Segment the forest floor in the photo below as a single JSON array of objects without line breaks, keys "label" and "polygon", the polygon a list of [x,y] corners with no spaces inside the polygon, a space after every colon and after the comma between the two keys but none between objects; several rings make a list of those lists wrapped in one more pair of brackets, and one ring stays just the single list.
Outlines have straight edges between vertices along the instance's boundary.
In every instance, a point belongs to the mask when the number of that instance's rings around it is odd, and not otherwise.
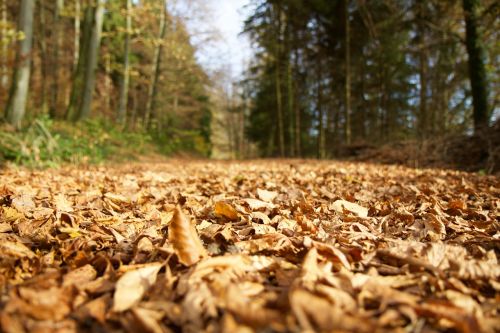
[{"label": "forest floor", "polygon": [[347,332],[497,332],[500,327],[500,298],[499,231],[500,181],[498,177],[445,170],[412,168],[361,163],[304,161],[274,161],[222,162],[174,160],[162,163],[145,162],[118,166],[66,167],[41,171],[11,168],[0,170],[0,331],[7,332],[263,332],[303,332],[324,331]]}]

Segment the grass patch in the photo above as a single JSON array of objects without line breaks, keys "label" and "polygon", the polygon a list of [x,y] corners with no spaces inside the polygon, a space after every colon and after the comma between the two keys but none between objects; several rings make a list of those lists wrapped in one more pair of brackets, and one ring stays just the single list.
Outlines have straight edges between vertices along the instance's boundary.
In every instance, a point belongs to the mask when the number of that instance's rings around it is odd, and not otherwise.
[{"label": "grass patch", "polygon": [[7,125],[0,126],[0,163],[9,161],[14,163],[32,168],[41,168],[54,167],[64,163],[87,164],[96,164],[105,161],[121,161],[134,159],[139,155],[158,152],[151,137],[147,132],[138,132],[124,131],[104,119],[92,119],[75,124],[62,121],[53,121],[45,116],[32,121],[31,125],[20,131],[15,131]]}]

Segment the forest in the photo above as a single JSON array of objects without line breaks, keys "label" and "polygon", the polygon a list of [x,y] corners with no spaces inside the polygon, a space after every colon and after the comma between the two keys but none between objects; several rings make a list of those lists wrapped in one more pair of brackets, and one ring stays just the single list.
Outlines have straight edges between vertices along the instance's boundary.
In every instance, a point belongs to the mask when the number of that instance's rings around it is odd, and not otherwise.
[{"label": "forest", "polygon": [[[500,327],[500,122],[499,118],[500,2],[491,0],[0,0],[0,333],[52,333],[291,332],[402,333],[496,333]],[[248,42],[249,58],[245,60],[245,46]]]},{"label": "forest", "polygon": [[[111,131],[116,141],[152,142],[160,153],[169,154],[182,151],[199,156],[222,158],[279,157],[333,158],[353,155],[388,144],[410,142],[410,146],[422,146],[422,142],[454,142],[456,146],[468,141],[468,136],[491,132],[498,118],[498,56],[499,6],[496,1],[379,1],[315,0],[249,1],[242,34],[251,40],[253,55],[241,76],[229,76],[221,70],[209,70],[200,65],[196,54],[201,45],[195,45],[185,16],[171,13],[164,1],[119,1],[45,0],[17,1],[1,0],[1,80],[0,103],[4,120],[2,152],[4,159],[30,160],[29,155],[49,145],[34,146],[28,144],[40,135],[40,141],[47,141],[46,134],[59,134],[70,147],[39,154],[38,159],[81,154],[72,138],[94,131],[105,137]],[[203,1],[185,1],[196,10],[203,11]],[[498,150],[480,153],[498,159]],[[488,140],[477,141],[476,146],[496,144]],[[106,145],[90,139],[82,145]],[[31,128],[35,134],[14,134]],[[51,127],[40,133],[39,124]],[[22,157],[15,151],[26,151]]]}]

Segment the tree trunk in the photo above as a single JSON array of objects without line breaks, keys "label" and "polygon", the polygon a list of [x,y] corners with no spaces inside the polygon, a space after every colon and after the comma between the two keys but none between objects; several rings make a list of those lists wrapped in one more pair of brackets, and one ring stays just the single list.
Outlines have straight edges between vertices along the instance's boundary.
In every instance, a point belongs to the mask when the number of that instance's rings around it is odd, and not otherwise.
[{"label": "tree trunk", "polygon": [[466,28],[466,46],[468,55],[469,71],[469,75],[472,93],[474,110],[473,114],[474,124],[474,132],[477,134],[483,129],[488,126],[489,120],[488,95],[488,81],[485,66],[485,48],[483,44],[482,37],[478,27],[478,13],[480,2],[479,0],[463,0],[463,6]]},{"label": "tree trunk", "polygon": [[81,99],[82,93],[81,93],[84,88],[84,76],[87,58],[86,57],[87,52],[91,35],[91,29],[93,21],[93,9],[89,4],[84,11],[83,23],[81,27],[82,32],[78,32],[80,39],[78,43],[78,48],[79,52],[77,58],[78,60],[73,77],[72,89],[71,90],[70,99],[66,113],[66,118],[69,120],[76,121],[78,117],[78,110],[80,109],[82,101]]},{"label": "tree trunk", "polygon": [[126,120],[127,113],[128,95],[129,86],[130,68],[130,42],[132,30],[132,20],[131,16],[132,6],[132,0],[126,0],[126,28],[125,39],[124,52],[123,75],[122,80],[120,88],[119,105],[118,112],[118,121],[120,124],[124,124]]},{"label": "tree trunk", "polygon": [[291,34],[291,24],[289,21],[290,19],[287,15],[286,19],[285,38],[286,71],[286,78],[287,100],[287,113],[288,125],[289,147],[289,151],[290,157],[295,157],[295,140],[294,119],[295,121],[294,112],[294,99],[292,67]]},{"label": "tree trunk", "polygon": [[24,39],[19,42],[19,48],[16,57],[16,68],[13,77],[11,90],[6,110],[6,117],[9,123],[19,129],[25,113],[29,86],[33,30],[33,19],[35,0],[22,0],[20,6],[20,12],[18,26],[18,30],[24,33]]},{"label": "tree trunk", "polygon": [[144,119],[144,127],[149,128],[151,124],[151,120],[153,112],[154,112],[156,95],[157,95],[157,88],[160,74],[161,58],[162,58],[163,42],[166,35],[167,17],[166,6],[163,0],[160,0],[162,6],[161,13],[160,21],[159,42],[155,50],[154,60],[152,68],[152,73],[151,82],[149,86],[149,90]]},{"label": "tree trunk", "polygon": [[59,56],[62,43],[61,32],[62,27],[60,23],[60,15],[64,8],[64,0],[56,0],[56,6],[55,6],[53,22],[54,44],[52,52],[52,64],[51,68],[52,70],[51,77],[52,81],[50,97],[50,107],[49,111],[51,118],[55,118],[59,115],[57,114],[58,106],[59,80]]},{"label": "tree trunk", "polygon": [[92,98],[95,84],[95,75],[98,59],[104,11],[104,4],[103,0],[98,0],[95,8],[88,6],[85,11],[85,17],[83,23],[79,59],[73,85],[70,103],[67,114],[67,118],[73,121],[77,121],[85,119],[90,115]]},{"label": "tree trunk", "polygon": [[318,123],[318,130],[317,153],[317,157],[321,159],[325,158],[326,154],[325,147],[326,143],[325,134],[325,123],[324,125],[325,119],[323,101],[323,89],[322,80],[323,82],[321,63],[321,59],[317,59],[317,101]]},{"label": "tree trunk", "polygon": [[1,48],[1,58],[0,81],[0,85],[3,89],[7,89],[8,83],[9,83],[8,76],[8,54],[7,31],[7,15],[6,0],[0,0],[1,23],[0,23],[2,39],[6,40],[0,40]]},{"label": "tree trunk", "polygon": [[[296,156],[298,157],[302,157],[301,144],[301,137],[302,133],[301,128],[301,111],[297,98],[297,94],[294,94],[295,104],[294,102],[295,124],[295,146]],[[297,48],[295,51],[294,67],[297,71],[299,68],[299,53]],[[293,39],[296,41],[297,39],[298,38]]]},{"label": "tree trunk", "polygon": [[105,101],[104,106],[102,109],[103,113],[107,111],[107,110],[111,110],[111,105],[112,101],[111,97],[112,93],[112,88],[113,84],[111,76],[111,53],[107,52],[103,57],[105,74],[104,82],[105,90],[104,88],[105,94]]},{"label": "tree trunk", "polygon": [[284,123],[282,103],[281,80],[280,69],[281,71],[281,64],[280,60],[281,54],[280,49],[282,24],[281,15],[281,10],[279,6],[277,8],[277,28],[278,32],[276,44],[276,49],[275,60],[276,64],[275,73],[275,82],[276,98],[276,102],[278,122],[278,137],[280,157],[284,157],[285,155]]},{"label": "tree trunk", "polygon": [[345,135],[346,145],[351,143],[351,87],[350,62],[350,23],[349,4],[349,0],[344,0],[345,4]]},{"label": "tree trunk", "polygon": [[427,95],[428,85],[427,81],[428,63],[428,55],[426,43],[424,22],[425,16],[424,8],[425,4],[423,3],[419,3],[417,9],[417,31],[419,63],[419,79],[420,87],[419,91],[420,99],[419,104],[418,127],[418,136],[422,139],[426,139],[428,132],[428,117],[429,119],[427,104]]},{"label": "tree trunk", "polygon": [[[38,43],[41,63],[40,68],[42,77],[45,78],[47,77],[49,67],[47,54],[46,31],[45,0],[38,0],[39,11],[38,15],[39,21],[38,23],[39,35],[34,38]],[[42,111],[44,115],[47,108],[47,87],[46,80],[42,79],[41,82],[41,95],[40,104],[37,109]]]},{"label": "tree trunk", "polygon": [[74,29],[74,49],[73,66],[73,70],[76,71],[79,62],[80,48],[80,41],[81,35],[80,37],[81,22],[80,18],[81,6],[80,0],[75,0],[75,8]]},{"label": "tree trunk", "polygon": [[86,118],[90,115],[92,98],[95,85],[95,75],[99,57],[99,53],[104,15],[104,0],[97,0],[95,11],[94,25],[93,26],[90,43],[87,56],[88,56],[88,61],[85,73],[85,85],[83,93],[84,94],[81,111],[79,113],[79,120]]}]

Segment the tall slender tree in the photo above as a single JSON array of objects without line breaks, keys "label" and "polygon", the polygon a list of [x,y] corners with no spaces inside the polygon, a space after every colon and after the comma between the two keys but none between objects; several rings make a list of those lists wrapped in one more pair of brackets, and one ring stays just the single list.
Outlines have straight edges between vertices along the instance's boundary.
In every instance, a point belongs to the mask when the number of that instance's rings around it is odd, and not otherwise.
[{"label": "tall slender tree", "polygon": [[1,14],[0,21],[1,34],[0,45],[1,49],[0,50],[1,54],[0,75],[0,86],[5,89],[7,89],[8,83],[8,68],[7,64],[8,58],[8,46],[9,40],[7,37],[7,3],[6,5],[7,0],[0,0],[0,16]]},{"label": "tall slender tree", "polygon": [[25,114],[29,87],[32,45],[33,35],[33,24],[35,0],[21,0],[20,5],[20,12],[18,26],[18,30],[23,33],[23,37],[19,44],[16,60],[16,68],[13,75],[11,91],[9,97],[6,110],[6,117],[9,123],[18,128],[20,127]]},{"label": "tall slender tree", "polygon": [[279,152],[281,157],[285,157],[285,139],[284,126],[283,105],[282,101],[281,64],[281,42],[283,25],[282,18],[282,10],[279,4],[274,6],[275,14],[276,25],[277,35],[277,41],[275,44],[275,78],[276,100],[276,107],[278,123],[278,134]]},{"label": "tall slender tree", "polygon": [[351,68],[350,64],[351,60],[351,44],[350,19],[349,4],[349,0],[344,0],[344,8],[345,30],[345,41],[344,45],[345,49],[345,140],[347,144],[350,144],[352,139],[351,124]]},{"label": "tall slender tree", "polygon": [[148,95],[145,113],[144,118],[144,125],[147,129],[151,126],[151,119],[154,113],[155,101],[158,89],[158,83],[160,75],[162,55],[164,40],[166,35],[167,25],[167,10],[166,5],[164,0],[160,0],[161,9],[160,10],[160,24],[158,40],[157,47],[156,45],[152,68],[152,72],[151,79],[149,86]]},{"label": "tall slender tree", "polygon": [[480,5],[480,0],[463,0],[463,6],[466,28],[466,46],[468,55],[469,73],[470,82],[472,93],[474,110],[473,115],[475,133],[479,132],[488,126],[489,118],[488,95],[488,82],[485,64],[485,49],[483,43],[482,36],[478,26],[478,13]]},{"label": "tall slender tree", "polygon": [[120,91],[118,113],[118,119],[119,123],[124,124],[127,116],[128,96],[130,76],[130,46],[132,30],[132,0],[126,0],[126,25],[124,47],[123,73],[120,87]]},{"label": "tall slender tree", "polygon": [[81,13],[81,0],[75,0],[74,9],[74,46],[73,67],[76,71],[79,60],[80,50],[80,41],[81,19],[80,17]]},{"label": "tall slender tree", "polygon": [[92,98],[95,84],[95,77],[99,53],[104,12],[104,0],[98,0],[95,6],[89,5],[86,9],[82,29],[80,51],[78,65],[75,73],[70,102],[67,113],[67,118],[73,121],[77,121],[85,119],[90,115]]},{"label": "tall slender tree", "polygon": [[58,115],[57,111],[58,109],[59,81],[60,50],[62,46],[62,35],[61,14],[64,9],[64,0],[56,0],[53,18],[53,24],[54,44],[52,49],[51,74],[51,83],[50,102],[50,106],[49,113],[52,118],[56,118]]}]

